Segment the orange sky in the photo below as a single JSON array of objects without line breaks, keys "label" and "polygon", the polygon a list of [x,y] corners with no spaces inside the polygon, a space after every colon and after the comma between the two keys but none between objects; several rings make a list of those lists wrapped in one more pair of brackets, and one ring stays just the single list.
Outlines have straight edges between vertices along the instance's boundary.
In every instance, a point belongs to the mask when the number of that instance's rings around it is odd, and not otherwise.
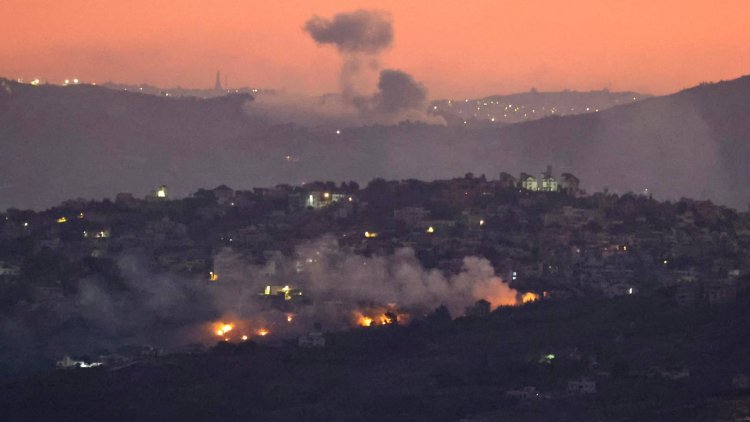
[{"label": "orange sky", "polygon": [[340,60],[333,47],[318,47],[300,28],[312,14],[326,16],[359,8],[380,8],[393,14],[396,43],[381,59],[385,67],[403,69],[428,86],[431,97],[462,97],[540,89],[587,89],[635,90],[654,93],[667,93],[705,81],[729,79],[750,73],[750,0],[695,0],[460,0],[335,1],[285,0],[177,1],[161,0],[1,0],[0,9],[0,76],[29,79],[37,77],[54,83],[73,77],[91,81],[143,82],[162,86],[211,87],[217,69],[228,75],[230,85],[274,87],[293,92],[321,93],[335,91]]}]

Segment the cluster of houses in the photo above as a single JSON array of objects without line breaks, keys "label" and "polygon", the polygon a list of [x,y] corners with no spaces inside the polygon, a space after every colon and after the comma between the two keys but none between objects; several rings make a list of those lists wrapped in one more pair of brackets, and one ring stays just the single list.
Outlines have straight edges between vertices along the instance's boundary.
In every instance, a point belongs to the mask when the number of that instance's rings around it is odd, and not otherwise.
[{"label": "cluster of houses", "polygon": [[[698,201],[684,201],[684,210],[646,198],[602,194],[586,195],[580,188],[578,178],[566,172],[556,179],[549,167],[538,178],[524,173],[518,178],[502,172],[496,181],[468,174],[463,177],[435,182],[375,180],[362,190],[354,182],[338,186],[330,182],[239,191],[224,186],[196,192],[190,199],[171,200],[167,186],[158,186],[144,200],[120,193],[112,204],[71,201],[44,213],[21,212],[5,215],[0,228],[0,240],[34,238],[36,250],[53,250],[72,262],[88,257],[107,258],[132,249],[144,249],[152,254],[155,266],[165,271],[201,275],[210,280],[217,277],[214,258],[224,247],[239,251],[266,266],[271,277],[276,265],[293,252],[297,241],[332,233],[338,236],[341,243],[359,253],[388,253],[397,247],[412,247],[435,261],[428,264],[445,271],[460,271],[464,256],[486,255],[501,276],[522,287],[546,292],[551,299],[595,292],[608,297],[644,293],[643,266],[659,286],[676,285],[675,300],[681,304],[705,302],[720,304],[734,301],[742,276],[750,271],[748,254],[737,253],[750,247],[750,229],[747,216],[736,214],[730,223],[721,207]],[[0,280],[18,278],[23,256],[0,256]],[[707,251],[727,251],[734,260],[714,258],[709,269],[699,259]],[[197,237],[191,226],[214,221],[208,232]],[[694,268],[684,264],[687,256],[697,261]],[[40,288],[56,289],[52,284]]]},{"label": "cluster of houses", "polygon": [[[637,195],[584,194],[576,177],[566,173],[556,178],[549,167],[539,178],[524,174],[517,178],[502,172],[496,180],[470,174],[452,179],[429,182],[373,180],[365,189],[352,182],[339,185],[327,182],[239,191],[223,185],[210,190],[201,190],[184,199],[171,199],[168,187],[159,185],[143,200],[128,194],[118,194],[114,201],[95,202],[75,200],[43,212],[10,210],[0,216],[0,241],[23,246],[0,253],[0,283],[33,286],[33,299],[23,298],[29,309],[53,307],[65,297],[61,275],[50,272],[39,279],[25,280],[24,265],[33,257],[45,253],[65,262],[60,268],[74,268],[85,260],[114,260],[134,249],[149,257],[150,270],[178,273],[220,283],[232,278],[223,273],[222,252],[229,250],[261,268],[269,286],[284,287],[275,278],[285,264],[297,262],[294,272],[306,272],[306,259],[291,260],[299,243],[331,234],[342,247],[361,254],[390,254],[397,248],[412,247],[426,266],[447,272],[461,271],[465,256],[483,256],[491,262],[497,273],[519,290],[534,291],[550,299],[592,294],[609,297],[650,293],[663,288],[672,289],[675,303],[686,307],[706,303],[718,306],[734,302],[747,287],[747,276],[750,272],[750,215],[700,201],[683,200],[670,204]],[[309,333],[298,340],[301,347],[320,347],[326,343],[321,333]],[[119,266],[134,265],[126,259]]]}]

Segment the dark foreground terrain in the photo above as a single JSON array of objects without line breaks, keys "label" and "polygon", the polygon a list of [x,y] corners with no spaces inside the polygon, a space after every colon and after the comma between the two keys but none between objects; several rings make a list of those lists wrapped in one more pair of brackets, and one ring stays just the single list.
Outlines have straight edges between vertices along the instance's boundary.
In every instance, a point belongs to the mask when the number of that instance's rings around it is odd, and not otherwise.
[{"label": "dark foreground terrain", "polygon": [[[649,298],[635,295],[609,299],[549,300],[453,320],[443,311],[436,311],[422,321],[406,326],[381,326],[327,334],[325,349],[301,349],[293,341],[283,344],[219,344],[207,354],[170,356],[141,360],[127,367],[57,370],[5,384],[0,389],[0,412],[3,420],[197,420],[312,421],[495,421],[575,421],[598,420],[625,421],[744,420],[750,416],[750,391],[738,384],[742,374],[750,373],[750,313],[748,292],[742,292],[735,303],[722,306],[676,306],[668,290]],[[596,382],[595,394],[567,393],[568,381],[583,378]],[[526,400],[510,397],[506,392],[527,386],[534,386],[539,395]]]}]

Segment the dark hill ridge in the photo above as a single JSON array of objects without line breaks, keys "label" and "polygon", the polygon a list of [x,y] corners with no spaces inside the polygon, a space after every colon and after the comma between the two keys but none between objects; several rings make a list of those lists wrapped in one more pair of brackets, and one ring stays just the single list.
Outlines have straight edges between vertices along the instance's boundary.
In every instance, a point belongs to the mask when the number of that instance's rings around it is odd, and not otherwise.
[{"label": "dark hill ridge", "polygon": [[478,127],[448,127],[409,123],[397,125],[350,128],[325,128],[307,129],[291,125],[275,125],[247,112],[244,106],[251,96],[231,96],[212,99],[170,98],[118,92],[92,86],[57,87],[21,85],[5,80],[0,85],[0,207],[46,207],[72,197],[112,197],[121,190],[142,195],[163,182],[177,195],[185,195],[201,187],[227,184],[235,188],[321,180],[357,180],[363,183],[375,177],[435,179],[473,172],[495,178],[500,171],[537,173],[550,164],[556,172],[571,172],[579,176],[587,190],[639,191],[646,188],[661,198],[698,197],[745,209],[750,198],[749,171],[744,164],[750,161],[750,77],[735,80],[703,85],[668,96],[649,99],[595,113],[550,118],[498,128]]},{"label": "dark hill ridge", "polygon": [[711,199],[723,203],[744,208],[750,200],[750,189],[744,181],[750,177],[750,172],[745,164],[750,158],[750,76],[731,81],[703,85],[668,96],[658,97],[592,114],[549,119],[505,128],[500,135],[502,148],[497,149],[496,158],[510,157],[518,162],[521,168],[540,168],[546,161],[561,169],[570,169],[591,187],[597,189],[607,186],[617,191],[639,191],[645,188],[661,196],[670,197],[688,196]]}]

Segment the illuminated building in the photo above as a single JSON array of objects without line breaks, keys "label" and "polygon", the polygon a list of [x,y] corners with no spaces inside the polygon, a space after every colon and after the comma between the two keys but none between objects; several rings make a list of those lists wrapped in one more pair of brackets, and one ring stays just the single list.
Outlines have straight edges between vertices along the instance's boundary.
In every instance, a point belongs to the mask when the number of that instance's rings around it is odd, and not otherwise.
[{"label": "illuminated building", "polygon": [[284,300],[291,300],[296,297],[301,297],[303,293],[301,289],[289,286],[290,285],[279,286],[281,285],[266,285],[263,291],[260,295],[263,297],[283,297]]},{"label": "illuminated building", "polygon": [[541,185],[538,190],[548,192],[558,192],[558,184],[556,179],[552,175],[551,166],[548,166],[546,171],[541,175]]},{"label": "illuminated building", "polygon": [[305,198],[305,207],[315,209],[319,209],[340,201],[347,201],[352,202],[353,198],[349,195],[341,193],[322,191],[310,191]]},{"label": "illuminated building", "polygon": [[168,189],[166,185],[160,185],[158,188],[152,191],[150,196],[147,196],[146,200],[158,200],[156,201],[164,200],[168,199]]},{"label": "illuminated building", "polygon": [[538,191],[538,183],[535,177],[525,173],[522,173],[519,178],[520,188],[531,191]]}]

